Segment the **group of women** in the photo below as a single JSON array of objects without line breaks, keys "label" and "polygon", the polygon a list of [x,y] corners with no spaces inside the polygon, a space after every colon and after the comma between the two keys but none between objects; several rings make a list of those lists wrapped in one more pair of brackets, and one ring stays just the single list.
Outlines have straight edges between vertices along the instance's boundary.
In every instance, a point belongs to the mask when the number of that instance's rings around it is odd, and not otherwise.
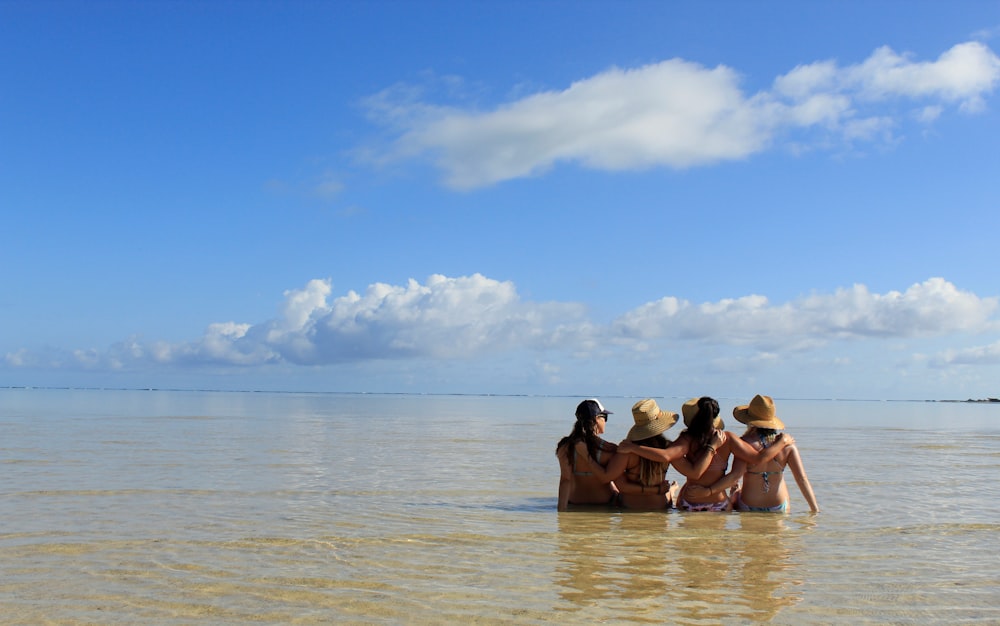
[{"label": "group of women", "polygon": [[[771,397],[758,395],[749,404],[735,407],[733,416],[748,428],[741,438],[725,430],[718,402],[710,397],[693,398],[681,406],[685,428],[673,442],[663,434],[678,421],[678,414],[661,410],[654,399],[639,400],[632,408],[634,423],[625,439],[616,445],[602,439],[610,412],[596,399],[585,400],[577,406],[574,430],[557,444],[556,453],[560,466],[558,509],[564,510],[575,504],[607,504],[627,509],[650,510],[676,508],[687,511],[741,511],[788,512],[789,496],[783,473],[788,466],[811,511],[818,512],[819,508],[793,438],[784,432],[784,423],[777,417]],[[670,464],[686,478],[683,488],[665,478]]]}]

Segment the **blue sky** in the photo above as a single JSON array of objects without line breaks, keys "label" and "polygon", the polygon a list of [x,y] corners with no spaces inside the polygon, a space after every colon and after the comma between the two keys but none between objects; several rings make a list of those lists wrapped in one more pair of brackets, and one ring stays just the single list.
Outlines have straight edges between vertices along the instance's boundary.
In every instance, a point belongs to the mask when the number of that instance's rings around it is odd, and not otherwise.
[{"label": "blue sky", "polygon": [[4,2],[0,6],[0,113],[0,385],[534,394],[842,398],[978,398],[1000,395],[1000,281],[996,279],[1000,225],[1000,3],[996,2],[230,2]]}]

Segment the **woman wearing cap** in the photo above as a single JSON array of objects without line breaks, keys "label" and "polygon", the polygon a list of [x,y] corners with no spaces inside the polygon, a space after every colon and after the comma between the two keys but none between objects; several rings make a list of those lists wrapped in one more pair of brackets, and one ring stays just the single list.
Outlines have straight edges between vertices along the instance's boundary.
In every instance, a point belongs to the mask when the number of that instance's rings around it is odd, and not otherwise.
[{"label": "woman wearing cap", "polygon": [[588,399],[580,403],[576,410],[576,421],[571,434],[561,439],[556,447],[556,455],[560,464],[560,479],[558,495],[558,510],[565,511],[569,504],[602,504],[613,503],[617,500],[618,490],[604,470],[615,455],[617,446],[602,439],[600,435],[604,434],[607,418],[610,413],[595,399]]},{"label": "woman wearing cap", "polygon": [[[689,511],[727,511],[732,509],[732,503],[723,490],[698,489],[698,486],[707,487],[724,477],[727,473],[729,456],[733,455],[750,463],[759,463],[773,458],[792,441],[790,437],[779,437],[780,445],[759,451],[730,433],[723,431],[724,425],[719,416],[720,409],[717,401],[708,396],[687,401],[682,408],[687,428],[677,440],[687,439],[692,447],[707,447],[713,458],[704,473],[696,473],[697,467],[690,473],[682,471],[688,479],[681,490],[678,500],[678,508]],[[661,459],[665,456],[654,448],[623,446],[621,452],[633,452],[651,460]]]},{"label": "woman wearing cap", "polygon": [[[672,443],[662,434],[678,421],[677,414],[659,409],[655,400],[648,398],[633,404],[632,411],[635,424],[618,448],[618,452],[607,468],[607,473],[619,488],[621,506],[632,509],[659,509],[668,508],[676,504],[677,485],[665,479],[665,473],[671,463],[682,473],[702,475],[713,458],[707,450],[693,467],[687,456],[693,449],[691,439],[679,439]],[[635,447],[645,447],[657,450],[660,456],[655,459],[650,459],[625,451]],[[718,445],[722,442],[721,437],[711,443]]]},{"label": "woman wearing cap", "polygon": [[[783,479],[783,471],[786,466],[790,468],[802,494],[812,512],[819,512],[819,507],[797,449],[793,444],[782,449],[772,460],[751,464],[741,460],[735,462],[731,474],[724,477],[709,486],[708,494],[722,493],[742,477],[743,481],[742,488],[734,493],[735,507],[741,511],[774,512],[783,513],[789,511],[789,497],[787,485]],[[741,439],[759,451],[768,449],[781,434],[785,424],[776,416],[773,400],[768,396],[756,395],[749,404],[736,407],[733,412],[735,419],[749,427]]]}]

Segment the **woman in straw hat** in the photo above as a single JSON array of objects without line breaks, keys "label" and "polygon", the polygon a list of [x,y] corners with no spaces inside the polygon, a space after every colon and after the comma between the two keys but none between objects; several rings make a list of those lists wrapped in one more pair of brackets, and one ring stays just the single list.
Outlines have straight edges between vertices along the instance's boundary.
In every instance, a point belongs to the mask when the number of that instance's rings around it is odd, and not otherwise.
[{"label": "woman in straw hat", "polygon": [[[685,457],[690,451],[690,441],[671,442],[662,434],[678,421],[678,414],[661,410],[655,400],[646,398],[633,404],[632,412],[635,423],[618,449],[619,452],[607,467],[607,472],[620,490],[620,503],[624,508],[649,510],[670,508],[676,503],[677,483],[665,480],[665,475],[671,462],[679,465],[688,472],[703,472],[711,460],[711,454],[702,454],[697,468],[692,468],[691,464]],[[651,460],[635,454],[624,453],[622,445],[643,446],[659,450],[663,455],[661,459]]]},{"label": "woman in straw hat", "polygon": [[569,504],[607,504],[617,501],[618,490],[604,470],[615,455],[616,445],[601,439],[610,412],[596,399],[588,399],[581,402],[576,409],[576,420],[571,434],[560,439],[555,452],[560,464],[560,479],[558,495],[558,510],[565,511]]},{"label": "woman in straw hat", "polygon": [[[783,478],[783,471],[786,466],[790,468],[802,494],[812,512],[819,512],[819,507],[798,451],[794,445],[789,445],[781,450],[772,460],[751,464],[741,460],[735,462],[731,474],[710,485],[708,493],[722,493],[742,477],[742,487],[734,493],[735,507],[741,511],[774,512],[784,513],[789,511],[789,495],[787,486]],[[771,448],[786,425],[777,417],[772,397],[756,395],[748,405],[737,406],[733,412],[735,419],[749,427],[741,439],[757,450],[765,450]]]},{"label": "woman in straw hat", "polygon": [[[664,509],[676,504],[677,484],[664,479],[670,463],[684,475],[699,475],[705,471],[712,459],[709,449],[722,443],[722,436],[712,439],[699,456],[691,453],[698,451],[690,439],[680,438],[673,443],[662,434],[678,421],[677,414],[659,409],[655,400],[647,398],[637,402],[631,407],[635,424],[618,447],[618,452],[606,468],[605,478],[612,480],[621,493],[619,503],[626,508],[647,509]],[[656,451],[657,457],[647,458],[627,451],[642,448]],[[697,457],[699,461],[692,463],[692,457]]]},{"label": "woman in straw hat", "polygon": [[[758,463],[772,459],[793,440],[789,437],[779,437],[779,445],[759,451],[730,433],[723,431],[724,425],[719,416],[720,409],[717,401],[710,397],[703,397],[687,401],[682,408],[687,428],[677,440],[687,439],[690,446],[707,448],[712,457],[705,472],[695,473],[698,468],[693,468],[691,473],[683,472],[688,478],[678,497],[678,508],[688,511],[727,511],[732,509],[732,503],[723,490],[716,492],[709,489],[698,489],[699,486],[708,486],[724,477],[727,472],[730,454],[749,463]],[[636,446],[636,451],[627,446],[620,446],[620,452],[632,452],[653,460],[664,457],[656,449]]]}]

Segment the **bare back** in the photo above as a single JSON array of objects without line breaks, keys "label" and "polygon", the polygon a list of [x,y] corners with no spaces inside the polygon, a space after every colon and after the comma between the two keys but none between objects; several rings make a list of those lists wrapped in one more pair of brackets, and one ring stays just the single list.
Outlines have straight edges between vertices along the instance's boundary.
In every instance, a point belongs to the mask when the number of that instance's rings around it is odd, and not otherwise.
[{"label": "bare back", "polygon": [[[604,480],[594,472],[590,466],[589,454],[586,445],[582,440],[574,444],[564,446],[557,451],[560,467],[560,507],[570,504],[605,504],[612,501],[615,493],[612,483]],[[598,459],[593,459],[605,469],[615,453],[604,450],[604,441],[598,452]]]}]

